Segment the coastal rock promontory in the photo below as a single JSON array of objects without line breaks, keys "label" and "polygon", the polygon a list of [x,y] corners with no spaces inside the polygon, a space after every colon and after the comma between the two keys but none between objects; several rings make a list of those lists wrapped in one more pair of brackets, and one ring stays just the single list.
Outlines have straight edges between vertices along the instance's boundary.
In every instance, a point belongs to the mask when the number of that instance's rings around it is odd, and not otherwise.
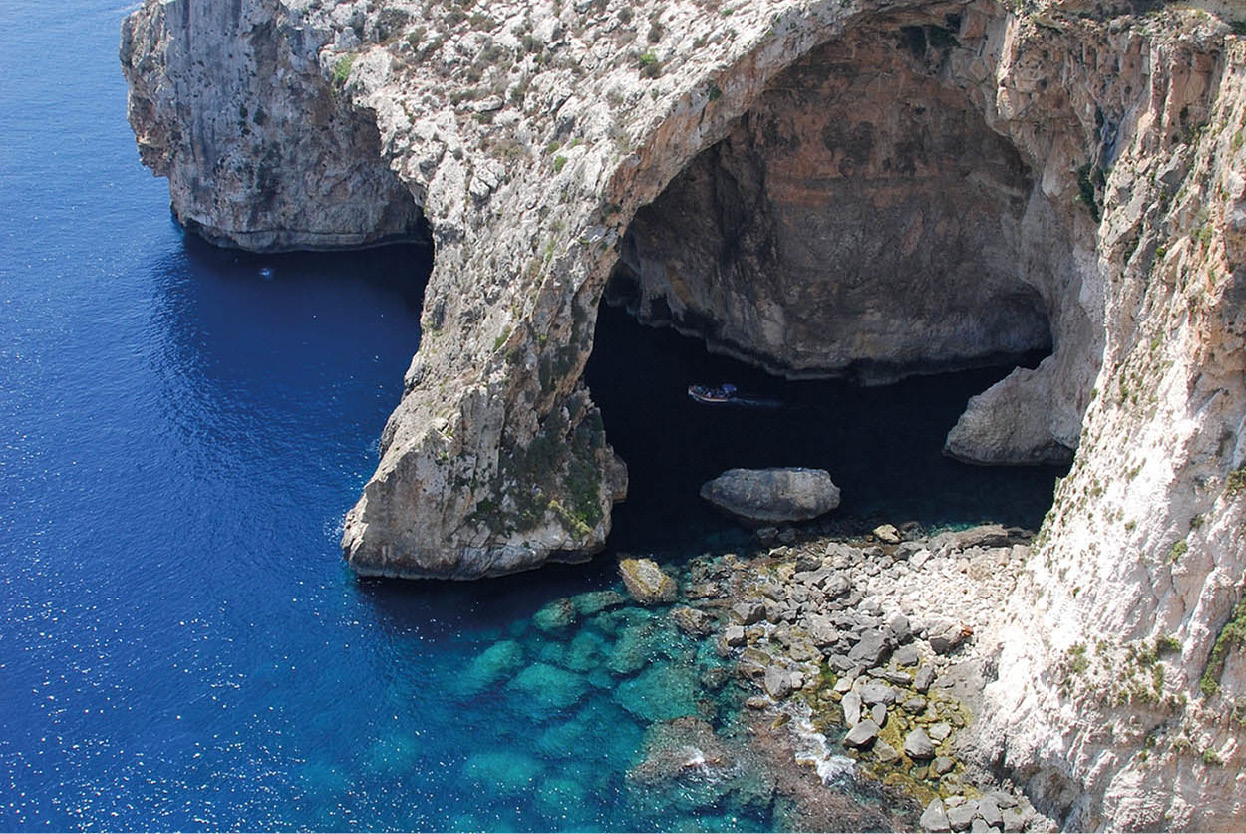
[{"label": "coastal rock promontory", "polygon": [[[1246,551],[1246,19],[1238,3],[1153,4],[1075,0],[857,0],[490,2],[469,11],[452,3],[146,0],[125,22],[120,56],[130,85],[129,115],[145,162],[168,180],[174,215],[212,241],[257,250],[373,245],[427,227],[437,254],[424,302],[420,348],[405,376],[404,395],[383,432],[379,465],[344,523],[343,550],[360,575],[470,579],[582,559],[603,547],[629,481],[582,376],[603,298],[787,377],[842,375],[868,383],[1047,351],[970,402],[945,447],[956,459],[985,464],[1072,462],[1003,614],[973,640],[994,654],[975,747],[990,770],[1009,773],[1043,811],[1071,829],[1241,828],[1244,824],[1241,630]],[[921,571],[948,558],[921,551],[911,561]],[[969,554],[964,569],[989,572],[986,556]]]}]

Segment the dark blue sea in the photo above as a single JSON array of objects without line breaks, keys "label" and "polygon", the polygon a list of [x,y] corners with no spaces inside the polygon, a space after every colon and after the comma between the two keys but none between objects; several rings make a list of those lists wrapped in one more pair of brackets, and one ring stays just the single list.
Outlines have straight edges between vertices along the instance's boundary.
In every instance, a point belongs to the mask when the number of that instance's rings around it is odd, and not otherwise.
[{"label": "dark blue sea", "polygon": [[[123,7],[107,0],[5,0],[0,39],[0,363],[0,830],[343,830],[768,829],[777,821],[765,804],[651,796],[627,779],[651,723],[702,710],[694,683],[719,661],[654,612],[602,603],[592,592],[616,588],[611,550],[592,563],[472,585],[359,581],[344,566],[338,548],[342,519],[376,465],[378,440],[418,341],[419,306],[433,254],[427,247],[405,246],[334,255],[261,257],[220,250],[186,237],[170,219],[166,185],[142,169],[125,118],[125,88],[116,57]],[[700,478],[728,465],[827,464],[845,488],[845,517],[958,524],[990,519],[1036,526],[1049,502],[1053,473],[970,470],[939,458],[938,445],[965,399],[1007,369],[863,392],[826,382],[782,387],[668,332],[646,330],[609,310],[589,377],[617,446],[632,465],[637,496],[619,511],[615,549],[655,551],[673,564],[708,549],[747,546],[749,533],[700,506],[694,492]],[[734,377],[785,398],[791,407],[768,415],[692,411],[682,388],[705,377]],[[716,720],[728,727],[740,693],[729,686],[717,693]]]}]

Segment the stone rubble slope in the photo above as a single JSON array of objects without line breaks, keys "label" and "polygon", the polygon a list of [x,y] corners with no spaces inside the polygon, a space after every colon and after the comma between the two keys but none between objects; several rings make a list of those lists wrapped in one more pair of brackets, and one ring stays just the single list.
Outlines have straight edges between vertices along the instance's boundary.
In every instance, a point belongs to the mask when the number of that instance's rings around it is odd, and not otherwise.
[{"label": "stone rubble slope", "polygon": [[757,693],[747,704],[785,724],[793,733],[832,741],[806,762],[833,775],[842,771],[828,767],[828,757],[850,755],[864,774],[911,794],[927,808],[920,821],[927,831],[968,830],[975,819],[994,831],[1046,830],[1053,824],[1034,809],[1024,794],[973,764],[974,730],[982,708],[982,689],[994,673],[993,659],[974,637],[1001,613],[1031,555],[1031,533],[991,525],[932,536],[902,533],[889,525],[862,539],[815,539],[777,547],[756,558],[706,557],[693,561],[685,593],[694,609],[717,613],[719,652],[736,660],[738,674],[751,682]]}]

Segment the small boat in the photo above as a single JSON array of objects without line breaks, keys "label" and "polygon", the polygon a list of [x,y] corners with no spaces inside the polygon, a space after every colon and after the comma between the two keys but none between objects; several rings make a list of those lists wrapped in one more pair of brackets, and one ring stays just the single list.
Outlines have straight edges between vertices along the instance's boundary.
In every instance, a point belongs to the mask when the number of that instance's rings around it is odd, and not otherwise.
[{"label": "small boat", "polygon": [[739,396],[738,388],[732,383],[724,383],[717,386],[712,386],[700,384],[693,384],[688,387],[688,395],[696,401],[707,404],[722,404],[736,402]]},{"label": "small boat", "polygon": [[761,409],[778,409],[784,405],[781,401],[769,398],[763,398],[744,394],[739,391],[736,385],[729,383],[723,383],[715,386],[700,384],[693,384],[688,386],[688,395],[695,401],[703,404],[714,405],[729,405],[748,408]]}]

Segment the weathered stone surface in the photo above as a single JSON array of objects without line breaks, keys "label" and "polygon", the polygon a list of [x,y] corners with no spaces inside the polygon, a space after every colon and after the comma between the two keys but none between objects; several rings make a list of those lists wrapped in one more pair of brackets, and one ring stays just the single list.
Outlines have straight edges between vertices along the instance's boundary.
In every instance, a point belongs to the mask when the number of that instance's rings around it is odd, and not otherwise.
[{"label": "weathered stone surface", "polygon": [[846,735],[843,741],[844,746],[858,748],[864,748],[873,743],[878,736],[880,728],[873,720],[864,719],[853,726]]},{"label": "weathered stone surface", "polygon": [[899,530],[890,524],[883,524],[873,529],[872,533],[879,541],[885,544],[898,545],[902,540]]},{"label": "weathered stone surface", "polygon": [[867,629],[849,652],[849,658],[868,667],[877,666],[886,655],[889,649],[889,642],[887,636],[879,629]]},{"label": "weathered stone surface", "polygon": [[790,673],[785,669],[773,666],[766,669],[763,680],[763,685],[766,692],[771,698],[777,701],[789,695],[793,689]]},{"label": "weathered stone surface", "polygon": [[918,728],[911,731],[905,738],[904,747],[905,754],[916,760],[925,760],[933,758],[935,754],[935,746],[923,728]]},{"label": "weathered stone surface", "polygon": [[644,558],[638,559],[627,558],[619,560],[619,573],[629,594],[638,602],[645,604],[654,604],[675,601],[677,594],[677,586],[673,578],[666,574],[654,561]]},{"label": "weathered stone surface", "polygon": [[1004,824],[1004,822],[1001,810],[996,800],[990,796],[986,796],[978,801],[978,811],[982,819],[987,825],[1002,828]]},{"label": "weathered stone surface", "polygon": [[830,511],[839,505],[840,491],[825,470],[798,468],[779,468],[775,469],[731,469],[701,487],[700,497],[733,514],[752,522],[796,521],[811,519]]},{"label": "weathered stone surface", "polygon": [[970,828],[973,820],[977,815],[976,803],[966,802],[947,809],[947,814],[949,825],[952,831],[965,831]]},{"label": "weathered stone surface", "polygon": [[939,834],[946,834],[951,831],[946,808],[941,799],[932,799],[922,814],[919,822],[925,832],[939,832]]},{"label": "weathered stone surface", "polygon": [[885,741],[881,740],[877,740],[874,745],[873,750],[873,754],[878,761],[883,764],[892,764],[899,760],[900,756],[899,752],[891,745]]},{"label": "weathered stone surface", "polygon": [[841,704],[844,714],[844,721],[845,725],[851,727],[860,722],[862,710],[862,700],[860,694],[855,691],[849,691],[842,697]]},{"label": "weathered stone surface", "polygon": [[932,628],[928,638],[932,649],[939,654],[947,654],[956,649],[964,640],[966,635],[962,626],[957,623],[944,623]]},{"label": "weathered stone surface", "polygon": [[747,626],[760,622],[766,618],[766,608],[763,602],[755,600],[746,600],[734,605],[731,610],[732,616],[742,625]]},{"label": "weathered stone surface", "polygon": [[712,617],[704,611],[687,606],[679,606],[671,610],[671,615],[679,629],[688,634],[696,636],[704,636],[712,633],[714,625]]},{"label": "weathered stone surface", "polygon": [[896,698],[895,690],[891,687],[879,682],[871,682],[860,687],[858,691],[864,704],[870,705],[879,704],[888,705],[894,703]]}]

